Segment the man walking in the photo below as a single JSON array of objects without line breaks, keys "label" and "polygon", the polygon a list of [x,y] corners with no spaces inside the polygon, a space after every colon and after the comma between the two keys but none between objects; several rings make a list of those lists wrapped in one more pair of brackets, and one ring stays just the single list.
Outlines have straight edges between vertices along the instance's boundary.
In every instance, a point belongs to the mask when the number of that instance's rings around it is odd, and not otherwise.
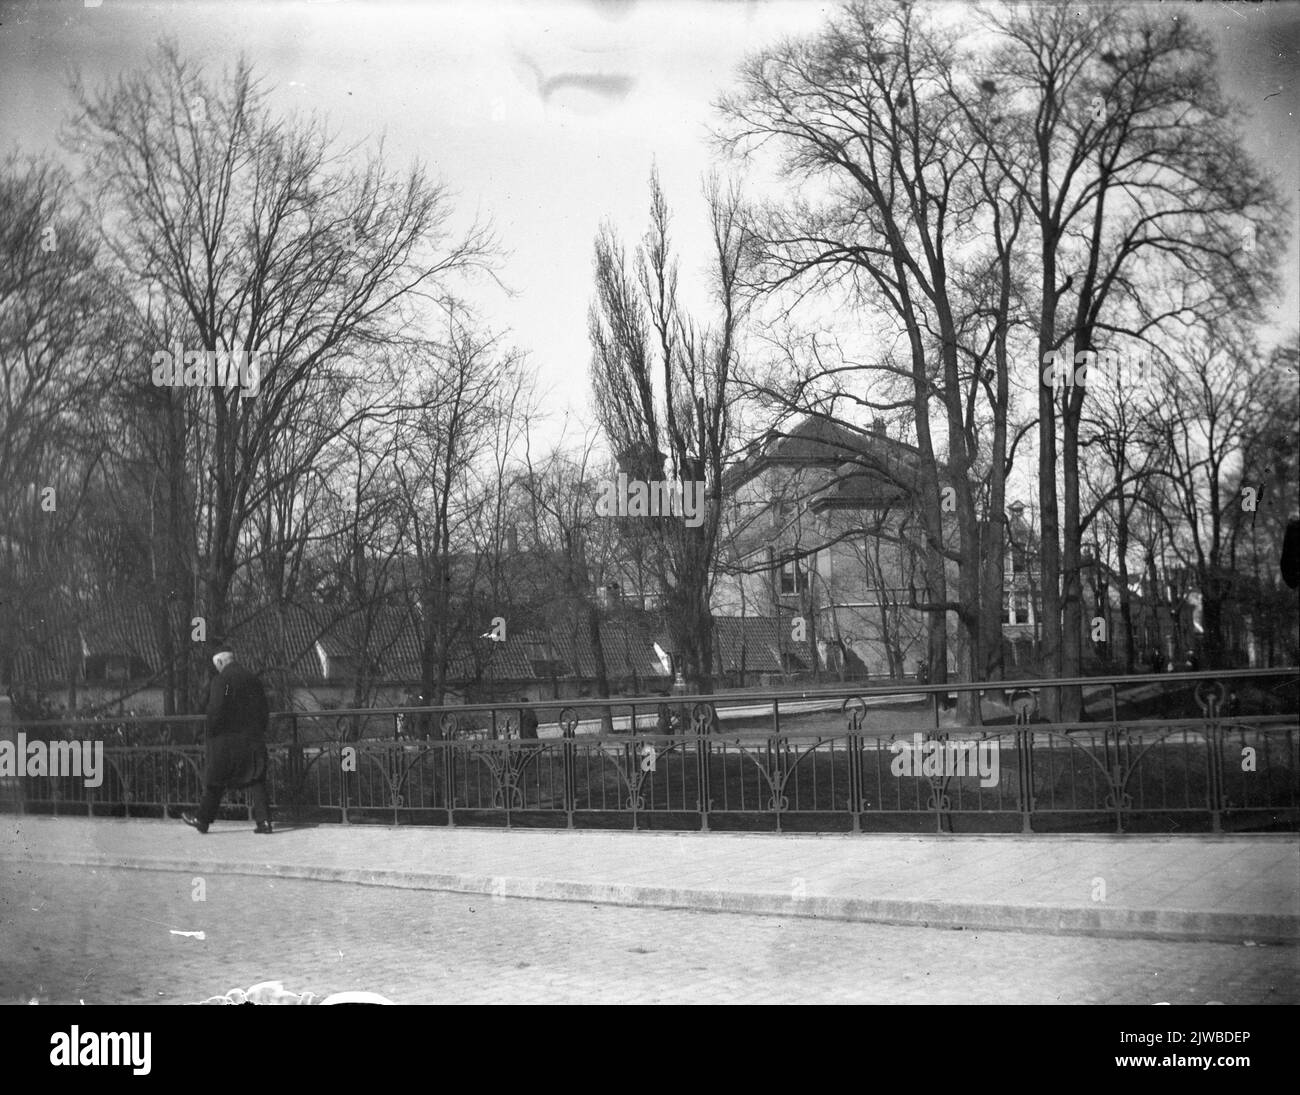
[{"label": "man walking", "polygon": [[249,788],[257,834],[272,833],[266,789],[268,761],[265,739],[269,715],[269,707],[264,687],[256,675],[238,663],[233,652],[222,650],[211,659],[218,672],[210,688],[206,716],[204,790],[197,816],[183,813],[182,820],[204,834],[218,811],[223,792],[228,788]]}]

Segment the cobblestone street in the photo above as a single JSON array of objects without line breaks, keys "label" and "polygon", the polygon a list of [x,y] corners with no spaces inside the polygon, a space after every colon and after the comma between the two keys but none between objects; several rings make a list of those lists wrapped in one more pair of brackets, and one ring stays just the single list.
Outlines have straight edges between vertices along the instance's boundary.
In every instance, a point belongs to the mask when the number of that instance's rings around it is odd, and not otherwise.
[{"label": "cobblestone street", "polygon": [[[399,1003],[841,1002],[846,1003],[1088,1003],[1111,1004],[1300,1003],[1300,950],[1294,947],[1103,939],[1003,932],[973,932],[832,921],[492,898],[347,884],[215,875],[203,878],[204,900],[195,902],[195,878],[182,873],[0,862],[0,999],[14,1003],[184,1003],[274,979],[295,991],[374,990]],[[205,933],[204,939],[171,934],[173,930]]]}]

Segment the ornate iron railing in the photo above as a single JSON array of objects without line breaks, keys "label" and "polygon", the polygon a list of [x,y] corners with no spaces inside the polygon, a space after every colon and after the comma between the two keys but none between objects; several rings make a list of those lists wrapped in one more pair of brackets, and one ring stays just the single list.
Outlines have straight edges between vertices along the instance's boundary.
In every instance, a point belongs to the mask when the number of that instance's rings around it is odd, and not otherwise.
[{"label": "ornate iron railing", "polygon": [[[537,703],[538,737],[519,737],[520,705],[279,713],[272,717],[271,797],[279,818],[350,823],[839,831],[1038,832],[1217,832],[1297,827],[1300,817],[1300,677],[1295,669],[986,684],[888,687]],[[101,815],[167,816],[198,803],[203,759],[200,717],[20,724],[6,730],[9,741],[102,741],[105,770],[99,787],[66,773],[0,778],[0,810]],[[1104,717],[1076,723],[1047,723],[1036,717],[1043,689],[1081,685]],[[1015,721],[971,727],[954,725],[961,693],[1003,693]],[[1138,717],[1143,702],[1156,716]]]}]

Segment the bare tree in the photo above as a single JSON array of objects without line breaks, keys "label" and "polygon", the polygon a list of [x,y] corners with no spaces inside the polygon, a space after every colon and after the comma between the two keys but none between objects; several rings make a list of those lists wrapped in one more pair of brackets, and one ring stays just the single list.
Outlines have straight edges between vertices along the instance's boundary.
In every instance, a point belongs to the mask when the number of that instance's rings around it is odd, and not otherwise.
[{"label": "bare tree", "polygon": [[[1084,537],[1094,522],[1104,530],[1106,551],[1097,563],[1114,560],[1124,652],[1123,671],[1131,673],[1137,668],[1137,638],[1134,626],[1132,562],[1136,541],[1134,523],[1139,508],[1152,504],[1149,483],[1165,461],[1162,435],[1154,419],[1155,389],[1135,390],[1119,375],[1107,378],[1095,376],[1088,408],[1080,423],[1085,435],[1080,447],[1085,458],[1081,464],[1082,501],[1087,507],[1079,526]],[[1099,595],[1099,611],[1108,603]]]},{"label": "bare tree", "polygon": [[305,476],[332,438],[368,411],[346,400],[360,372],[376,367],[387,349],[407,336],[427,300],[445,297],[447,276],[483,263],[492,242],[480,226],[455,239],[447,230],[451,208],[446,192],[415,166],[402,180],[388,174],[379,151],[359,166],[329,139],[319,121],[292,125],[269,115],[259,86],[245,61],[221,82],[210,82],[170,44],[162,45],[150,67],[97,92],[75,83],[78,109],[67,136],[87,151],[87,180],[99,201],[104,235],[124,284],[140,300],[153,288],[176,315],[184,352],[259,354],[262,368],[253,385],[206,387],[197,395],[204,464],[196,468],[204,610],[208,628],[214,635],[229,626],[231,593],[248,535],[265,512],[270,493]]},{"label": "bare tree", "polygon": [[589,315],[594,409],[623,471],[644,482],[677,481],[704,486],[699,521],[667,520],[626,524],[624,534],[630,540],[642,539],[664,594],[664,619],[689,687],[698,692],[712,692],[712,619],[710,603],[717,566],[723,473],[728,451],[734,393],[733,376],[746,306],[739,290],[744,257],[739,194],[713,179],[705,185],[712,232],[710,264],[714,311],[708,324],[693,318],[678,299],[678,266],[670,238],[670,214],[656,171],[650,179],[650,226],[630,265],[612,228],[603,227],[595,243],[596,298]]},{"label": "bare tree", "polygon": [[[1225,614],[1238,591],[1237,544],[1245,538],[1258,511],[1260,488],[1272,475],[1259,465],[1263,438],[1277,436],[1289,378],[1261,367],[1261,353],[1249,338],[1222,322],[1192,330],[1180,343],[1175,365],[1162,371],[1160,383],[1163,396],[1156,411],[1165,462],[1161,470],[1174,508],[1164,513],[1175,553],[1194,575],[1202,603],[1203,657],[1208,666],[1225,664],[1228,652],[1225,648]],[[1253,448],[1256,459],[1247,459]]]},{"label": "bare tree", "polygon": [[422,690],[425,703],[443,703],[455,654],[473,646],[491,622],[472,617],[467,608],[483,577],[488,557],[475,550],[471,529],[482,516],[481,473],[485,467],[499,469],[503,418],[517,414],[522,365],[519,353],[502,348],[499,338],[478,334],[459,307],[447,311],[445,340],[426,342],[411,354],[409,380],[412,390],[397,425],[399,444],[395,463],[397,490],[416,570],[419,627],[422,647]]},{"label": "bare tree", "polygon": [[[1211,306],[1220,314],[1255,314],[1270,290],[1269,266],[1279,252],[1276,189],[1260,173],[1242,148],[1240,116],[1219,94],[1209,41],[1188,22],[1103,4],[1080,9],[1036,7],[1010,15],[993,11],[982,22],[1004,42],[985,68],[991,110],[1016,120],[1004,141],[988,146],[999,162],[1030,157],[1030,172],[1007,171],[1022,192],[1040,243],[1036,368],[1059,353],[1072,365],[1123,337],[1158,344],[1172,326]],[[1087,386],[1039,384],[1039,498],[1041,515],[1045,669],[1071,678],[1079,673],[1082,632],[1079,573],[1082,526],[1079,485],[1080,420]],[[1069,722],[1079,717],[1081,699],[1077,690],[1063,690],[1059,715]],[[1061,416],[1061,511],[1058,525],[1057,414]],[[1258,235],[1258,246],[1242,246],[1245,231]]]},{"label": "bare tree", "polygon": [[[620,572],[617,566],[619,545],[614,522],[603,520],[594,513],[593,500],[600,492],[593,440],[590,436],[571,452],[554,450],[538,463],[529,459],[526,471],[518,480],[528,518],[529,548],[551,591],[544,627],[569,626],[584,637],[594,662],[594,689],[599,698],[611,695],[603,626],[609,609],[604,592]],[[603,717],[608,730],[610,714],[606,708]]]},{"label": "bare tree", "polygon": [[[0,169],[0,469],[0,652],[0,679],[10,682],[19,645],[76,632],[83,602],[93,596],[86,549],[96,534],[86,523],[86,503],[100,477],[103,446],[95,427],[99,403],[123,354],[113,349],[122,335],[121,304],[101,267],[92,228],[81,215],[67,175],[47,163],[10,157]],[[73,664],[64,666],[74,698],[80,653],[77,648]]]},{"label": "bare tree", "polygon": [[[796,296],[832,290],[890,314],[912,360],[893,375],[911,385],[919,447],[927,463],[927,531],[934,553],[957,563],[957,598],[942,598],[962,623],[963,665],[978,676],[996,675],[1004,483],[1020,430],[1010,422],[1009,379],[1025,379],[1037,390],[1045,669],[1076,676],[1081,642],[1078,425],[1085,387],[1041,383],[1042,363],[1056,353],[1083,364],[1095,341],[1122,337],[1150,342],[1200,308],[1253,311],[1268,294],[1267,264],[1278,250],[1276,191],[1243,156],[1233,112],[1216,90],[1206,41],[1185,24],[1101,5],[990,12],[976,26],[987,33],[974,51],[961,49],[960,36],[972,27],[940,29],[911,4],[852,3],[816,37],[765,49],[742,66],[739,91],[721,101],[723,147],[755,156],[767,145],[780,151],[782,171],[805,184],[797,198],[760,209],[753,232],[763,240],[762,289]],[[1037,364],[1028,379],[1009,375],[1030,309]],[[956,545],[946,543],[939,484],[952,492]],[[1047,705],[1069,720],[1079,715],[1079,692],[1070,689]],[[943,427],[944,459],[929,432],[932,403]],[[1255,230],[1254,248],[1238,246],[1248,224]],[[1062,451],[1058,462],[1056,414],[1062,414]],[[881,353],[876,372],[889,376],[889,355]]]},{"label": "bare tree", "polygon": [[[929,556],[929,660],[937,681],[946,678],[948,612],[959,620],[959,663],[966,678],[998,672],[1001,635],[982,599],[1001,601],[1002,503],[1007,465],[1008,339],[1019,295],[1011,274],[1021,217],[1019,200],[1000,178],[1006,169],[979,153],[967,116],[953,100],[962,89],[956,34],[937,30],[909,5],[849,4],[819,35],[762,50],[742,65],[738,91],[720,101],[724,149],[753,157],[770,144],[780,153],[782,172],[805,186],[795,198],[756,209],[750,231],[761,241],[760,290],[766,293],[832,291],[892,319],[891,335],[907,346],[903,361],[884,350],[870,364],[883,392],[859,397],[874,411],[907,409],[917,436],[920,470],[908,487],[917,491]],[[977,510],[981,472],[987,480],[992,515],[983,529]],[[948,596],[945,562],[956,564],[956,597]],[[991,457],[981,458],[984,430],[992,435]]]}]

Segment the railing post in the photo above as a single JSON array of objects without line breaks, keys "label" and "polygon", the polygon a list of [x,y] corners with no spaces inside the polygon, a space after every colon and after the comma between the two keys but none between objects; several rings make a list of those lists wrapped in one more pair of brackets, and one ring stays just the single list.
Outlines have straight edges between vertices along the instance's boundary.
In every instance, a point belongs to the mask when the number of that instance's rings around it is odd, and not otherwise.
[{"label": "railing post", "polygon": [[[341,822],[345,825],[350,824],[348,813],[348,807],[350,795],[350,786],[349,773],[343,769],[342,760],[342,752],[343,746],[340,747],[337,766],[341,779]],[[358,749],[358,761],[357,770],[351,774],[359,779],[360,771],[360,754]]]},{"label": "railing post", "polygon": [[[1013,689],[1007,699],[1014,713],[1016,726],[1015,737],[1018,778],[1017,783],[1018,807],[1021,813],[1022,834],[1032,834],[1032,815],[1034,806],[1033,749],[1033,732],[1029,725],[1038,710],[1038,695],[1031,689]],[[1000,751],[1001,739],[997,739]]]},{"label": "railing post", "polygon": [[[59,815],[60,791],[60,786],[61,778],[47,774],[44,778],[48,782],[53,811],[53,816],[57,818]],[[47,748],[53,743],[52,740],[47,743]]]},{"label": "railing post", "polygon": [[1208,784],[1210,795],[1210,809],[1213,833],[1223,832],[1222,813],[1225,807],[1223,763],[1223,728],[1217,720],[1207,727],[1206,739],[1208,758],[1211,768],[1211,777]]},{"label": "railing post", "polygon": [[1116,816],[1116,833],[1121,836],[1123,832],[1125,789],[1128,777],[1126,732],[1117,725],[1107,728],[1106,735],[1114,734],[1114,763],[1112,769],[1112,791],[1114,799]]},{"label": "railing post", "polygon": [[1194,690],[1194,697],[1207,721],[1205,736],[1207,771],[1207,805],[1211,816],[1212,832],[1222,833],[1222,812],[1224,808],[1224,780],[1222,751],[1223,737],[1220,715],[1223,703],[1227,696],[1227,689],[1221,680],[1212,679],[1197,684]]},{"label": "railing post", "polygon": [[[1033,731],[1026,723],[1016,729],[1016,750],[1018,773],[1018,794],[1022,825],[1022,834],[1032,834],[1032,817],[1034,805],[1033,754]],[[1000,749],[1000,739],[998,745]]]},{"label": "railing post", "polygon": [[396,828],[399,822],[399,810],[403,797],[400,792],[400,781],[401,765],[400,744],[395,737],[389,757],[390,762],[388,766],[391,799],[393,812],[393,823]]},{"label": "railing post", "polygon": [[[711,806],[711,778],[710,774],[711,754],[711,746],[707,735],[697,733],[696,751],[697,763],[697,785],[698,795],[697,808],[700,814],[701,824],[701,832],[710,832],[709,813]],[[726,759],[724,753],[724,779]]]},{"label": "railing post", "polygon": [[632,814],[633,828],[634,832],[639,830],[639,818],[638,799],[640,798],[638,785],[640,760],[637,753],[635,740],[629,740],[623,744],[625,769],[628,774],[627,782],[628,790],[628,801]]},{"label": "railing post", "polygon": [[852,822],[852,833],[861,834],[861,817],[865,795],[865,779],[863,769],[863,754],[865,747],[865,739],[861,732],[861,727],[866,715],[866,704],[860,697],[856,698],[856,704],[850,712],[849,707],[855,698],[845,698],[840,713],[848,712],[846,747],[848,751],[849,806]]},{"label": "railing post", "polygon": [[852,725],[846,737],[849,790],[849,804],[852,826],[851,831],[855,834],[861,834],[861,812],[864,795],[863,784],[863,776],[861,768],[863,742],[856,725]]},{"label": "railing post", "polygon": [[455,798],[454,767],[454,746],[452,742],[447,740],[434,742],[434,747],[441,751],[442,764],[444,780],[444,792],[449,828],[455,828],[454,812]]},{"label": "railing post", "polygon": [[563,736],[562,752],[564,777],[564,803],[567,829],[574,829],[577,793],[576,782],[576,743],[575,736],[578,719],[577,712],[571,708],[561,709],[559,720]]}]

